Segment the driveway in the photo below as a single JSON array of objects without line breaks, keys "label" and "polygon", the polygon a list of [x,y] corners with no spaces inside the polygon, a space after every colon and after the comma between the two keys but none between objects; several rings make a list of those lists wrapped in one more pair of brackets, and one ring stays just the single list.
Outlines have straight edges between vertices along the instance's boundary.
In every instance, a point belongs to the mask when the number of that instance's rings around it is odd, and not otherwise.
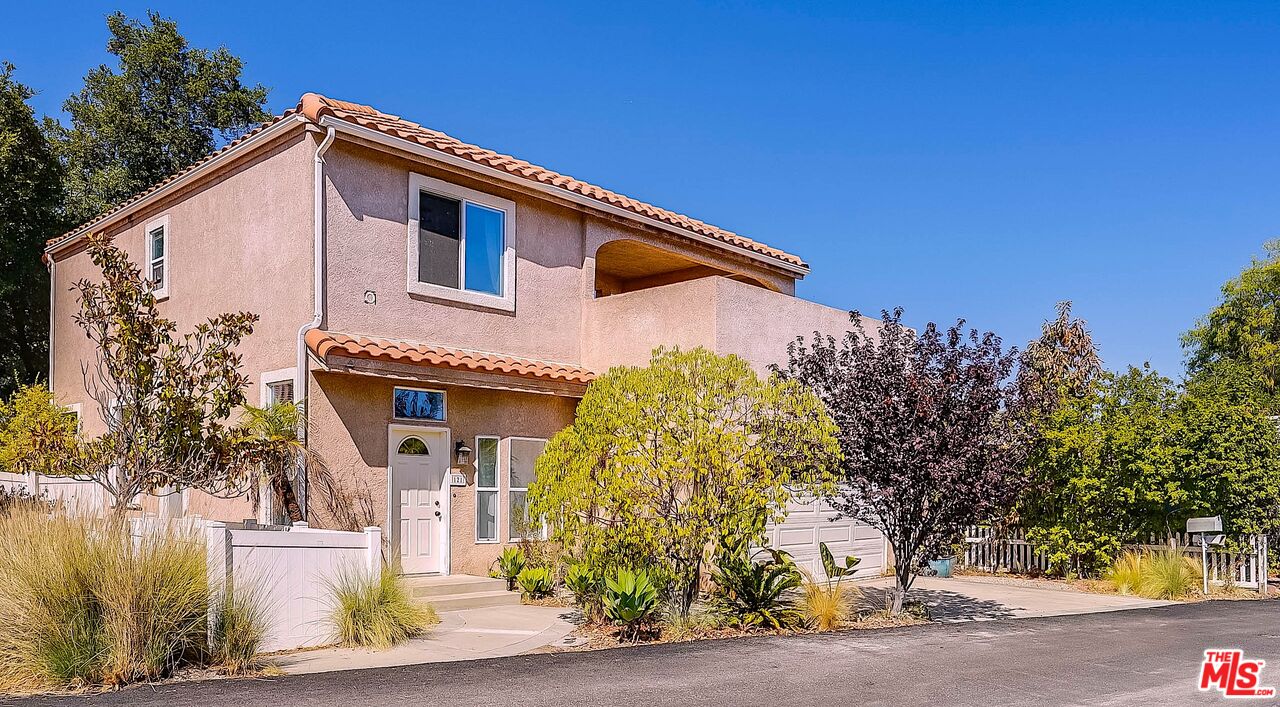
[{"label": "driveway", "polygon": [[274,679],[214,681],[135,688],[89,698],[44,698],[25,701],[30,705],[209,707],[213,705],[270,705],[274,707],[351,707],[355,705],[537,705],[541,707],[600,705],[651,707],[655,705],[829,707],[834,704],[999,706],[1004,705],[1178,705],[1223,704],[1222,697],[1196,691],[1202,652],[1209,647],[1240,647],[1249,656],[1267,659],[1260,684],[1280,687],[1280,602],[1245,601],[1184,604],[1132,611],[1006,621],[917,626],[898,629],[784,637],[764,637],[629,648],[583,653],[539,654],[487,660],[290,676]]},{"label": "driveway", "polygon": [[[1169,605],[1169,602],[1105,594],[1088,593],[1048,584],[1037,586],[996,579],[917,577],[911,590],[911,597],[926,604],[934,620],[944,622],[1043,617],[1115,611]],[[861,585],[865,595],[864,602],[871,605],[884,605],[884,591],[894,585],[893,578],[881,578]]]}]

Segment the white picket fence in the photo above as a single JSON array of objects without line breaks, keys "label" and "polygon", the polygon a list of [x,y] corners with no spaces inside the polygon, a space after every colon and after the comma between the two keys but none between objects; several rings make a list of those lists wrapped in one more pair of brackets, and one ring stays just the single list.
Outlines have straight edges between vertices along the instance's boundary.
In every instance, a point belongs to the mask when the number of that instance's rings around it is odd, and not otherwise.
[{"label": "white picket fence", "polygon": [[370,527],[358,532],[311,529],[304,523],[287,526],[268,526],[245,522],[205,521],[194,517],[167,521],[146,517],[132,520],[131,533],[137,539],[169,522],[206,543],[208,582],[210,591],[209,626],[215,626],[227,591],[250,592],[264,607],[266,622],[266,637],[261,650],[267,652],[322,645],[333,642],[336,636],[329,616],[334,607],[333,583],[345,573],[380,573],[382,565],[382,528]]},{"label": "white picket fence", "polygon": [[[1027,541],[1024,529],[1015,525],[998,532],[986,526],[970,526],[966,531],[966,549],[960,565],[993,573],[1001,571],[1017,572],[1048,571],[1050,567],[1047,553]],[[1243,588],[1255,589],[1263,593],[1267,591],[1268,543],[1266,535],[1247,535],[1238,538],[1248,551],[1240,553],[1229,552],[1222,548],[1210,547],[1208,555],[1209,578],[1211,583],[1222,585],[1230,583]],[[1175,533],[1167,537],[1149,536],[1147,544],[1124,545],[1125,550],[1150,550],[1177,547],[1186,555],[1201,560],[1201,547],[1189,534]]]}]

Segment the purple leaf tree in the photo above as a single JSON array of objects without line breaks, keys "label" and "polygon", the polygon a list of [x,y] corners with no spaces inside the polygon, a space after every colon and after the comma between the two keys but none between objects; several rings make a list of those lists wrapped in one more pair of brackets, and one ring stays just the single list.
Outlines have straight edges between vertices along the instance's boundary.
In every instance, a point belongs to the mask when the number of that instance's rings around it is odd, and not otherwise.
[{"label": "purple leaf tree", "polygon": [[843,458],[839,472],[841,486],[832,504],[844,516],[865,522],[884,532],[894,552],[896,581],[892,611],[899,614],[918,567],[930,557],[948,556],[966,526],[1009,512],[1025,485],[1025,462],[1037,439],[1035,423],[1044,409],[1045,386],[1035,384],[1033,368],[1021,366],[1016,348],[1004,349],[997,335],[964,330],[963,319],[944,331],[931,322],[919,333],[901,324],[902,309],[884,315],[876,332],[865,331],[857,311],[851,314],[853,329],[841,340],[817,332],[809,343],[800,337],[789,346],[789,367],[778,372],[809,385],[826,404],[837,426]]}]

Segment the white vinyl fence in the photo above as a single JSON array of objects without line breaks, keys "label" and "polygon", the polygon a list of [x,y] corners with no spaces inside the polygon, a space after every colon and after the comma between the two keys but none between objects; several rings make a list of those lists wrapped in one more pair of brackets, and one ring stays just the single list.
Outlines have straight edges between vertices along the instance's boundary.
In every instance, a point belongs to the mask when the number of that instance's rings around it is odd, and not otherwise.
[{"label": "white vinyl fence", "polygon": [[148,517],[132,520],[133,537],[138,538],[168,522],[196,537],[203,535],[206,546],[210,601],[209,625],[214,627],[226,592],[249,592],[262,603],[267,619],[266,637],[262,650],[266,652],[321,645],[334,642],[334,628],[328,619],[335,605],[332,584],[345,574],[364,573],[376,575],[382,568],[382,530],[376,526],[357,532],[311,529],[304,523],[287,526],[268,526],[245,522],[204,521],[197,518],[163,521]]},{"label": "white vinyl fence", "polygon": [[39,475],[26,475],[0,471],[0,486],[12,492],[26,491],[36,496],[44,496],[53,501],[59,501],[74,509],[89,512],[96,512],[103,507],[101,487],[91,481],[77,480],[73,478]]},{"label": "white vinyl fence", "polygon": [[[1049,571],[1048,554],[1027,541],[1024,529],[1015,525],[998,532],[989,527],[972,526],[966,529],[966,551],[960,561],[961,565],[992,573],[1003,571],[1016,572]],[[1248,535],[1236,537],[1247,550],[1241,553],[1228,552],[1224,548],[1210,546],[1208,556],[1209,579],[1211,583],[1222,585],[1230,583],[1245,588],[1267,592],[1268,543],[1266,535]],[[1185,533],[1175,533],[1167,537],[1149,536],[1147,544],[1124,545],[1125,550],[1145,550],[1166,549],[1173,546],[1199,561],[1201,557],[1201,546]]]}]

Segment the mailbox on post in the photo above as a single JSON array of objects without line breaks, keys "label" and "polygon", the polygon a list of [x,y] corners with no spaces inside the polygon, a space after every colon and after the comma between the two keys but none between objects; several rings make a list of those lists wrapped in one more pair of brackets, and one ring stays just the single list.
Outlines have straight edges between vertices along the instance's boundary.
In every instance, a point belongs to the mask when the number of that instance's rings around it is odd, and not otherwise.
[{"label": "mailbox on post", "polygon": [[1208,545],[1222,545],[1226,538],[1222,533],[1223,527],[1221,515],[1213,517],[1200,517],[1187,519],[1186,529],[1188,533],[1198,535],[1202,550],[1202,564],[1203,592],[1206,596],[1209,590],[1208,552]]}]

